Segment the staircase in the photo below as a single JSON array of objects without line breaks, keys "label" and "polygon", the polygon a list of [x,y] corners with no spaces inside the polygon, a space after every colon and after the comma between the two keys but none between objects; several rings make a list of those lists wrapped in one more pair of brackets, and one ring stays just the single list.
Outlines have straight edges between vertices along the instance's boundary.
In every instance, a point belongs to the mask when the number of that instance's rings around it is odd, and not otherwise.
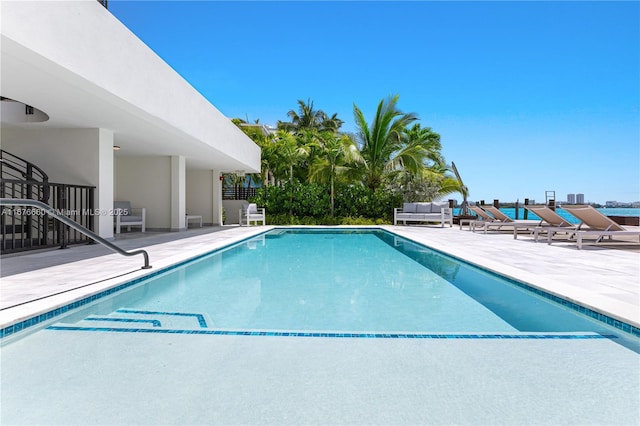
[{"label": "staircase", "polygon": [[[30,199],[45,203],[88,229],[93,229],[94,187],[88,186],[50,183],[47,175],[41,168],[26,160],[4,150],[0,150],[0,198]],[[6,206],[1,209],[0,222],[0,254],[58,246],[64,248],[68,244],[88,242],[89,240],[86,236],[43,214],[41,210],[30,207],[10,207]]]}]

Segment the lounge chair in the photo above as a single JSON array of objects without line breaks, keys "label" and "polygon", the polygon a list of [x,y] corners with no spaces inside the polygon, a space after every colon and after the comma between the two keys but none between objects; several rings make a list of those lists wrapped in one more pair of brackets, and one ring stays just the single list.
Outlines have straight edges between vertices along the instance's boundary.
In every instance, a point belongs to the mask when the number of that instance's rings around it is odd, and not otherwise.
[{"label": "lounge chair", "polygon": [[492,222],[496,220],[495,218],[491,216],[485,211],[481,208],[477,206],[468,206],[468,210],[476,215],[476,219],[460,219],[459,224],[461,230],[464,224],[470,225],[469,226],[470,231],[474,226],[474,222],[481,224],[486,221],[487,222]]},{"label": "lounge chair", "polygon": [[[575,236],[578,250],[582,248],[584,237],[596,237],[594,244],[599,243],[605,236],[611,241],[613,236],[638,236],[640,241],[640,229],[636,230],[630,230],[620,225],[591,206],[587,205],[570,205],[562,208],[571,214],[581,221],[580,225],[573,230],[569,230],[559,227],[551,227],[547,229],[548,236],[547,243],[552,244],[554,234],[562,232]],[[588,229],[581,229],[582,224],[588,226]]]},{"label": "lounge chair", "polygon": [[518,225],[514,227],[514,238],[517,238],[517,231],[520,229],[531,229],[535,240],[537,243],[540,233],[550,228],[560,228],[570,230],[577,229],[578,225],[571,223],[550,208],[544,205],[533,205],[531,206],[523,206],[526,210],[539,217],[541,220],[533,229],[528,225]]},{"label": "lounge chair", "polygon": [[474,233],[477,228],[482,229],[486,235],[488,229],[495,228],[500,231],[504,226],[505,227],[513,228],[514,238],[517,238],[517,229],[524,227],[532,227],[539,225],[540,221],[532,220],[527,220],[515,221],[506,215],[496,207],[492,206],[483,206],[485,211],[493,216],[493,221],[485,220],[471,222],[471,228]]},{"label": "lounge chair", "polygon": [[239,218],[240,226],[243,226],[243,222],[250,226],[253,221],[256,226],[260,221],[265,226],[266,222],[265,208],[258,209],[256,204],[244,204],[242,209],[239,210]]}]

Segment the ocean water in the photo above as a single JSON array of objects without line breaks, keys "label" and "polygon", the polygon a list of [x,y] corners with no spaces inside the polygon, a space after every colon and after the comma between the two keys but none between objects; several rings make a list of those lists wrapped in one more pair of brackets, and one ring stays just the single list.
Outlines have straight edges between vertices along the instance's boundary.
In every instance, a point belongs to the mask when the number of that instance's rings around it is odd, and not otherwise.
[{"label": "ocean water", "polygon": [[[608,216],[640,216],[640,208],[599,208],[598,210]],[[525,218],[524,214],[525,210],[522,206],[518,210],[518,215],[516,216],[516,208],[501,208],[500,210],[506,214],[509,217],[513,219],[523,219]],[[569,213],[561,208],[557,208],[556,212],[570,223],[580,223],[580,221]],[[539,219],[538,217],[530,213],[526,219]],[[454,214],[459,214],[459,209],[454,209]]]}]

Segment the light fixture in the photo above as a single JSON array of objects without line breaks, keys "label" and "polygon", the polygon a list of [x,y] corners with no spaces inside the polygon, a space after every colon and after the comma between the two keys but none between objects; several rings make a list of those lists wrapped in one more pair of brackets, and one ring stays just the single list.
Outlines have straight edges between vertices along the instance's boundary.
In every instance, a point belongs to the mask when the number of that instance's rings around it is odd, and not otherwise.
[{"label": "light fixture", "polygon": [[121,147],[117,145],[114,145],[113,148],[114,151],[117,151],[121,149]]}]

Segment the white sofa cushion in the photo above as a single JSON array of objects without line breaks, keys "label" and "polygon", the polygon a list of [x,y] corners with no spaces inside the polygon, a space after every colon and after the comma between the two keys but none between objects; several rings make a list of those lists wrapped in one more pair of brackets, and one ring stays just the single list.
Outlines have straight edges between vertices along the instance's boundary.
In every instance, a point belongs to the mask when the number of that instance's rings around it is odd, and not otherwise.
[{"label": "white sofa cushion", "polygon": [[434,213],[440,213],[442,210],[443,209],[448,207],[448,202],[432,202],[431,205],[431,212]]},{"label": "white sofa cushion", "polygon": [[416,203],[416,213],[430,213],[431,211],[430,203]]},{"label": "white sofa cushion", "polygon": [[404,203],[403,206],[403,213],[416,213],[416,203]]}]

